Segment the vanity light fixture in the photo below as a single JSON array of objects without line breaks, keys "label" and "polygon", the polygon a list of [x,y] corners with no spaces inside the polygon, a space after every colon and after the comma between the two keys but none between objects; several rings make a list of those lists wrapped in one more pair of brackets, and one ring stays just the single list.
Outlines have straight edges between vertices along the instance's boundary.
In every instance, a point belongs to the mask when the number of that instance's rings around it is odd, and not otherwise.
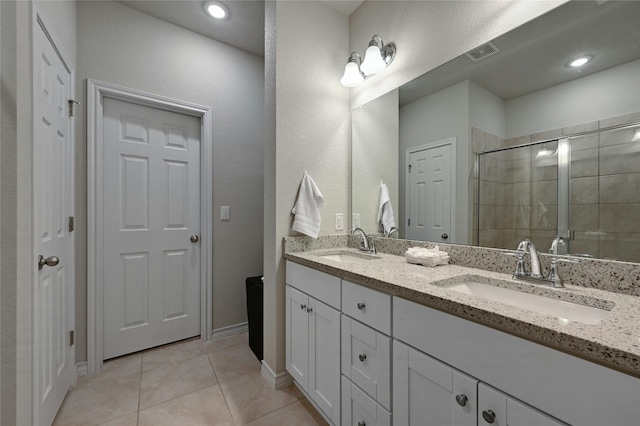
[{"label": "vanity light fixture", "polygon": [[340,81],[345,87],[354,87],[360,84],[367,78],[377,73],[382,71],[392,62],[395,57],[396,49],[394,44],[390,43],[385,45],[382,39],[379,35],[374,35],[371,40],[365,54],[364,62],[358,52],[352,52],[350,56],[343,75]]},{"label": "vanity light fixture", "polygon": [[578,68],[584,65],[593,59],[593,57],[588,55],[576,58],[572,60],[567,65],[574,68]]},{"label": "vanity light fixture", "polygon": [[228,10],[225,5],[221,3],[213,1],[205,2],[205,10],[207,14],[214,18],[219,19],[225,19],[229,16]]},{"label": "vanity light fixture", "polygon": [[352,52],[350,56],[347,64],[345,68],[344,74],[340,81],[343,86],[348,87],[355,87],[359,85],[364,81],[365,77],[361,70],[360,65],[362,61],[361,56],[356,52]]}]

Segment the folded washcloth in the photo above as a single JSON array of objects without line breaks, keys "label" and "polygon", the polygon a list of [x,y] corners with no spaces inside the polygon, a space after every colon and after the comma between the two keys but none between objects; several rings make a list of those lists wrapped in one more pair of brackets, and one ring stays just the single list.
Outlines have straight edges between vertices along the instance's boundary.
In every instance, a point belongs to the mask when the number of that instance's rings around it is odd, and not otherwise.
[{"label": "folded washcloth", "polygon": [[417,247],[409,248],[405,254],[405,257],[408,263],[419,264],[425,266],[434,267],[440,265],[444,265],[448,264],[450,257],[446,252],[439,250],[439,246],[436,246],[432,249]]},{"label": "folded washcloth", "polygon": [[314,181],[305,171],[301,184],[297,200],[291,212],[295,215],[295,219],[291,229],[317,239],[320,230],[321,220],[321,210],[323,205],[324,199],[320,191]]},{"label": "folded washcloth", "polygon": [[382,224],[384,234],[386,234],[391,228],[396,226],[395,220],[388,189],[387,185],[381,180],[380,189],[380,194],[379,209],[378,213],[377,222]]}]

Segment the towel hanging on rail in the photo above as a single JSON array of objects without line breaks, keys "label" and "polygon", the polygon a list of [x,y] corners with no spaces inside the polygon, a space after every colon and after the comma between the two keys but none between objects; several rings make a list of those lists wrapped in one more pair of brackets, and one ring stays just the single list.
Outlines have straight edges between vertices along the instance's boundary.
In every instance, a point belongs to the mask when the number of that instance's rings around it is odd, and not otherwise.
[{"label": "towel hanging on rail", "polygon": [[381,179],[380,186],[380,196],[378,213],[377,222],[382,224],[383,232],[387,233],[391,228],[396,226],[395,220],[388,189],[387,185]]},{"label": "towel hanging on rail", "polygon": [[294,222],[292,226],[292,230],[296,231],[309,236],[313,238],[317,238],[320,230],[321,220],[321,211],[324,200],[323,196],[316,184],[305,170],[300,186],[298,197],[292,211],[295,216]]}]

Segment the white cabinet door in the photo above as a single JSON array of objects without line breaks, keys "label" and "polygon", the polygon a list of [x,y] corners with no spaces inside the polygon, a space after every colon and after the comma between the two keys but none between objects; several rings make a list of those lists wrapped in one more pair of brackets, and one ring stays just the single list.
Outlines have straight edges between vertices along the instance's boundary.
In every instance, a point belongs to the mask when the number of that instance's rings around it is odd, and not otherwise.
[{"label": "white cabinet door", "polygon": [[[363,392],[346,378],[342,375],[342,426],[391,426],[391,414]],[[405,424],[396,422],[395,424],[401,425]]]},{"label": "white cabinet door", "polygon": [[308,330],[309,324],[307,311],[309,300],[308,296],[292,287],[286,285],[286,369],[292,376],[304,389],[308,388],[309,351],[308,340]]},{"label": "white cabinet door", "polygon": [[320,408],[335,424],[339,424],[340,418],[340,315],[339,311],[310,297],[308,305],[309,323],[309,384],[308,393]]},{"label": "white cabinet door", "polygon": [[391,373],[390,369],[391,361],[391,339],[387,336],[354,320],[343,314],[342,319],[342,373],[354,383],[387,409],[391,409]]},{"label": "white cabinet door", "polygon": [[481,382],[478,386],[478,426],[488,425],[499,426],[560,426],[566,424],[545,414],[500,392]]},{"label": "white cabinet door", "polygon": [[404,344],[394,341],[393,348],[393,384],[394,406],[394,423],[398,425],[432,426],[475,426],[477,422],[477,380],[470,377]]}]

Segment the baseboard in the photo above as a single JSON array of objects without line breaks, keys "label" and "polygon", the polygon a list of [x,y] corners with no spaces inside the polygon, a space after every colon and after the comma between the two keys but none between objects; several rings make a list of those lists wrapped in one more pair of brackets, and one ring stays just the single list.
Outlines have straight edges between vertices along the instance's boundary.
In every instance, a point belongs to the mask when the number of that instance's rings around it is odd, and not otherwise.
[{"label": "baseboard", "polygon": [[274,390],[279,390],[294,382],[292,377],[286,370],[278,374],[275,374],[268,364],[263,360],[262,362],[261,373],[263,377],[270,385]]},{"label": "baseboard", "polygon": [[212,331],[210,336],[210,340],[216,340],[231,336],[237,334],[245,332],[248,330],[248,322],[245,322],[237,324],[231,326],[223,327]]},{"label": "baseboard", "polygon": [[76,376],[83,376],[88,374],[88,363],[86,362],[80,362],[76,364]]}]

